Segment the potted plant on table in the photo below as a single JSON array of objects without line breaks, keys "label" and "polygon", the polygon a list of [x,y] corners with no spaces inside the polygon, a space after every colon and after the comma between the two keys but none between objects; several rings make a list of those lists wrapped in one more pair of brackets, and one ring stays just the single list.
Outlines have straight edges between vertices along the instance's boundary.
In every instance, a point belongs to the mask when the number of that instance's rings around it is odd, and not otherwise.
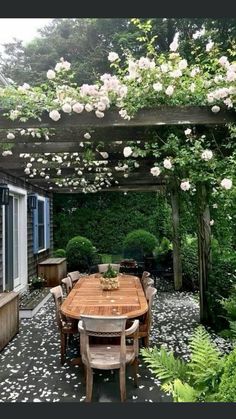
[{"label": "potted plant on table", "polygon": [[112,268],[110,264],[109,265],[107,270],[105,273],[104,272],[100,278],[100,282],[103,290],[111,290],[118,289],[119,287],[119,281],[118,272]]}]

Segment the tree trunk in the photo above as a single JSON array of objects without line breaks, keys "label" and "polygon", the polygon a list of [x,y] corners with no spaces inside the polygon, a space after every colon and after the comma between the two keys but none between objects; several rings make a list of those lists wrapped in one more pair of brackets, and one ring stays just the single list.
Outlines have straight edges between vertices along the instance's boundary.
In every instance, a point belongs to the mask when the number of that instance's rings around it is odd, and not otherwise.
[{"label": "tree trunk", "polygon": [[180,242],[179,219],[179,196],[176,182],[172,184],[172,185],[170,193],[171,193],[172,220],[173,232],[173,240],[172,238],[173,246],[173,261],[174,281],[174,286],[175,290],[180,290],[182,287],[182,265],[180,247]]},{"label": "tree trunk", "polygon": [[200,322],[207,324],[209,319],[209,314],[207,301],[208,279],[209,274],[211,270],[212,261],[211,258],[211,240],[210,217],[210,212],[208,202],[207,189],[205,183],[199,183],[197,186],[198,217],[198,258],[199,278],[200,300]]}]

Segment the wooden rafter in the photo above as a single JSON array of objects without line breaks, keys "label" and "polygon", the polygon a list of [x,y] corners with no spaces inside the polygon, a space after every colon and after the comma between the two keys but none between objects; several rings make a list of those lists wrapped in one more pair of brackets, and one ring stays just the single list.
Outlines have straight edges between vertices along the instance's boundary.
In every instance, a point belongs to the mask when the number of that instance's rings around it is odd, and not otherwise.
[{"label": "wooden rafter", "polygon": [[215,124],[213,125],[235,122],[235,112],[224,109],[217,113],[213,113],[210,107],[202,106],[161,106],[155,109],[144,109],[139,111],[134,117],[129,120],[122,119],[117,111],[118,110],[111,110],[106,112],[104,118],[97,118],[93,112],[89,113],[85,112],[79,115],[76,114],[68,115],[61,113],[61,119],[55,122],[49,118],[48,113],[44,113],[40,121],[33,119],[23,122],[16,120],[13,121],[3,115],[4,111],[0,112],[0,129],[27,128],[58,128],[75,127],[80,129],[83,127],[91,128],[132,127],[145,127],[165,125],[179,125],[192,124],[196,125],[201,124]]}]

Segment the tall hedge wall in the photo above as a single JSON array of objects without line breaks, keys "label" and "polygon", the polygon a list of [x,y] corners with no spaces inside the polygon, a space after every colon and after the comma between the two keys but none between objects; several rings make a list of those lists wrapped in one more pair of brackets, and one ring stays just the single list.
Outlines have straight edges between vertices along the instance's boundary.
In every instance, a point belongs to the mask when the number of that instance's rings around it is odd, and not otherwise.
[{"label": "tall hedge wall", "polygon": [[54,195],[54,248],[65,248],[68,240],[77,235],[81,235],[86,237],[92,241],[100,253],[120,253],[123,249],[123,240],[126,234],[135,229],[142,228],[152,233],[158,238],[165,236],[171,239],[171,221],[170,208],[166,201],[165,197],[160,193],[138,193],[130,192],[125,195],[123,193],[109,192],[92,194],[60,194]]}]

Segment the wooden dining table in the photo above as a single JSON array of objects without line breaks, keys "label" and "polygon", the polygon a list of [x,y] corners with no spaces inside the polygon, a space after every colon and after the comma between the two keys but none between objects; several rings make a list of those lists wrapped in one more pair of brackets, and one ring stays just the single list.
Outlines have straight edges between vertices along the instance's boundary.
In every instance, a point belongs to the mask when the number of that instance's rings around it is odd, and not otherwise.
[{"label": "wooden dining table", "polygon": [[112,290],[103,290],[100,283],[99,274],[92,274],[81,277],[64,301],[61,306],[61,312],[66,316],[75,319],[79,319],[81,315],[116,316],[125,315],[129,318],[136,318],[142,315],[148,311],[148,306],[146,298],[139,278],[133,275],[119,274],[119,288]]}]

